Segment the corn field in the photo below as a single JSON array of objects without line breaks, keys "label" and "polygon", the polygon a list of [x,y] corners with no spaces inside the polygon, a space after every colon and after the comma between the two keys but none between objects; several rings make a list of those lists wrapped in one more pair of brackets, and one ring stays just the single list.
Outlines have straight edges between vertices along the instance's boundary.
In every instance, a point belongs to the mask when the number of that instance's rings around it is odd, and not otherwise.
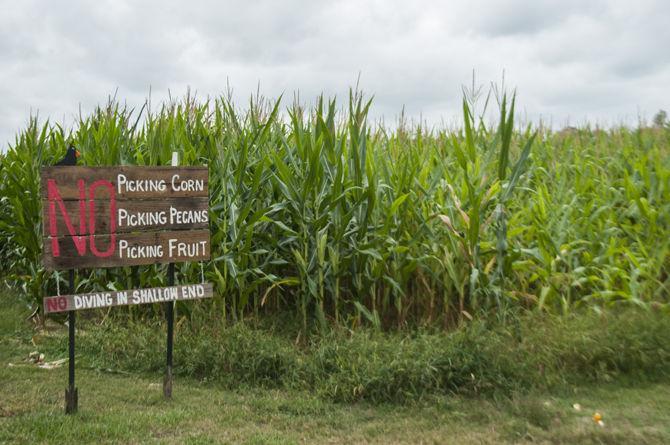
[{"label": "corn field", "polygon": [[[457,129],[435,128],[400,121],[392,128],[367,121],[371,102],[353,91],[341,110],[335,100],[318,99],[311,108],[254,97],[245,108],[238,108],[229,97],[201,100],[188,96],[153,109],[130,110],[113,100],[88,116],[82,116],[73,130],[31,119],[0,159],[0,274],[8,285],[22,287],[27,303],[36,307],[45,295],[55,295],[57,279],[65,289],[64,274],[47,273],[41,265],[42,245],[39,170],[60,160],[70,143],[79,148],[81,165],[169,165],[172,151],[178,151],[182,164],[209,166],[212,260],[202,265],[205,279],[215,284],[216,297],[197,306],[226,322],[277,313],[290,313],[305,328],[368,325],[383,329],[436,324],[445,326],[485,313],[504,314],[510,307],[566,313],[583,306],[597,310],[625,303],[670,311],[670,127],[550,130],[542,127],[519,127],[514,120],[515,97],[494,92],[484,101],[466,91],[463,102],[463,126]],[[78,270],[78,292],[166,285],[164,266]],[[178,265],[178,282],[200,282],[201,268],[199,264]],[[144,316],[159,308],[116,309]],[[485,117],[495,103],[496,123]],[[192,307],[179,304],[180,313],[188,314]]]}]

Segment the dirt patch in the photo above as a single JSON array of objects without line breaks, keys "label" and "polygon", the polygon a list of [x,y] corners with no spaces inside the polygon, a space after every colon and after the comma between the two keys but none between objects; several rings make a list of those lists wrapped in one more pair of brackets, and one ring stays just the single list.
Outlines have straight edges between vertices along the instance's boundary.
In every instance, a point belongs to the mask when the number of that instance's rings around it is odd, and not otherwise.
[{"label": "dirt patch", "polygon": [[0,406],[0,418],[5,418],[12,417],[16,415],[16,413],[10,410],[4,408]]}]

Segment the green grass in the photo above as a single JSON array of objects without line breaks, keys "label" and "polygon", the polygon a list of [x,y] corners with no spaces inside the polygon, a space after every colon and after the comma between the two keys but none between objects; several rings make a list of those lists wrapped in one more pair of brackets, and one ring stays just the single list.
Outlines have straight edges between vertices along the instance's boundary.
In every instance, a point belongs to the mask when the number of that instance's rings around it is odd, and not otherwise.
[{"label": "green grass", "polygon": [[[408,404],[451,395],[506,397],[522,392],[632,380],[649,383],[670,381],[670,317],[651,311],[629,309],[596,316],[588,312],[564,316],[521,314],[503,322],[487,323],[476,321],[450,332],[423,330],[401,333],[380,333],[373,330],[337,331],[307,339],[300,335],[287,333],[281,325],[271,326],[247,322],[225,327],[198,317],[199,324],[179,315],[175,332],[175,372],[177,376],[197,379],[231,389],[243,387],[308,391],[325,400],[348,403],[362,401],[377,404]],[[103,323],[92,312],[80,312],[77,324],[78,363],[82,368],[128,373],[159,373],[164,365],[165,325],[154,320],[129,321],[124,317],[108,317]],[[7,337],[8,341],[29,343],[51,357],[67,357],[67,331],[64,326],[49,322],[46,329],[30,334],[22,328]],[[15,312],[16,303],[12,299],[0,298],[0,307],[8,307],[7,315]],[[17,322],[8,320],[6,330]]]},{"label": "green grass", "polygon": [[[192,443],[292,444],[297,443],[437,443],[472,444],[521,443],[665,444],[670,440],[670,386],[666,384],[624,386],[609,384],[571,388],[549,393],[535,392],[497,401],[486,398],[442,397],[427,403],[419,403],[406,406],[357,404],[349,405],[330,402],[303,391],[264,389],[232,390],[186,378],[177,378],[173,401],[164,401],[161,394],[160,374],[125,375],[78,369],[77,375],[80,398],[79,412],[73,416],[63,415],[63,393],[67,378],[66,367],[53,370],[43,370],[21,362],[31,348],[11,346],[4,337],[0,346],[2,357],[0,372],[0,443]],[[590,417],[596,410],[604,415],[605,428],[597,427]],[[577,412],[571,407],[580,402],[583,411]]]},{"label": "green grass", "polygon": [[[45,347],[50,342],[64,344],[65,328],[49,325],[49,331],[37,330],[25,319],[29,310],[4,297],[0,302],[0,443],[230,443],[263,444],[322,443],[438,443],[473,444],[524,443],[662,444],[670,442],[670,385],[665,381],[644,381],[630,374],[611,381],[592,381],[573,384],[564,382],[551,388],[489,395],[434,394],[429,397],[396,403],[339,403],[313,391],[296,388],[276,388],[260,385],[234,383],[234,379],[195,379],[185,376],[176,377],[173,401],[162,399],[162,363],[164,356],[162,335],[149,335],[145,344],[157,343],[136,360],[155,360],[156,370],[138,366],[142,371],[123,368],[139,363],[106,358],[105,352],[85,347],[93,329],[77,331],[77,381],[80,397],[80,409],[76,415],[66,416],[63,412],[64,389],[67,381],[67,365],[47,371],[25,361],[32,350],[45,352],[47,363],[66,356],[62,349]],[[595,411],[603,415],[605,426],[600,428],[590,419]],[[185,352],[183,348],[175,354],[176,363],[184,363]],[[125,339],[108,338],[95,340],[108,345]],[[148,332],[133,328],[127,335],[143,336]],[[107,370],[101,364],[113,364],[117,360],[117,366]],[[410,364],[417,357],[407,356],[404,364]],[[186,341],[178,332],[177,345]],[[140,353],[131,344],[129,354]],[[581,412],[572,408],[575,403],[581,404]],[[360,345],[348,345],[363,352]]]}]

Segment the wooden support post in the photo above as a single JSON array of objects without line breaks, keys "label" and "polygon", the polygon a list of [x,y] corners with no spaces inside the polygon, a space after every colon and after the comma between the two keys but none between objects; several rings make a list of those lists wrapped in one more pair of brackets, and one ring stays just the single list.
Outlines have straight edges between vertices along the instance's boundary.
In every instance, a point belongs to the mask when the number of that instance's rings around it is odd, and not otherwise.
[{"label": "wooden support post", "polygon": [[[164,379],[163,388],[164,397],[170,399],[172,395],[173,376],[172,372],[173,362],[173,347],[174,325],[174,301],[165,302],[165,309],[167,325],[167,336],[166,367],[166,371]],[[175,263],[169,263],[168,268],[168,286],[174,286]]]},{"label": "wooden support post", "polygon": [[[163,393],[165,398],[169,399],[172,397],[173,375],[172,371],[173,365],[173,346],[174,324],[174,301],[165,302],[165,309],[167,325],[167,334],[166,369],[163,386]],[[175,276],[175,263],[169,263],[168,268],[168,286],[174,286]],[[178,166],[178,152],[172,152],[172,166],[174,167]]]},{"label": "wooden support post", "polygon": [[[66,414],[71,414],[76,412],[78,408],[78,392],[75,383],[75,311],[71,309],[68,313],[69,347],[69,366],[68,387],[65,392],[65,410]],[[69,287],[71,295],[75,293],[75,273],[74,269],[69,269]]]}]

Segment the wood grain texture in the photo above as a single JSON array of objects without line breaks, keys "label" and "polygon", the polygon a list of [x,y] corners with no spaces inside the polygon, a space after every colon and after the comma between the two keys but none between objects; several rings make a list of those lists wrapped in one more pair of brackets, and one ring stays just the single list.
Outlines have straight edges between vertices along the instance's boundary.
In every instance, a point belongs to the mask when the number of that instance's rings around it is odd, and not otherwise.
[{"label": "wood grain texture", "polygon": [[[117,234],[113,249],[110,243],[112,235],[92,235],[80,237],[79,243],[84,245],[84,253],[80,254],[75,245],[74,237],[66,236],[55,238],[43,237],[43,263],[47,270],[54,270],[84,268],[112,267],[206,260],[210,259],[210,230],[184,230],[182,231],[160,231],[122,234]],[[98,251],[104,252],[109,249],[114,251],[111,255],[106,257],[93,255],[90,242],[93,241]],[[59,256],[54,256],[53,245],[54,238],[59,243]],[[146,255],[133,255],[133,251],[137,252],[142,251],[146,252],[153,251]]]},{"label": "wood grain texture", "polygon": [[[156,230],[185,230],[204,229],[209,227],[208,216],[208,198],[167,198],[161,199],[118,201],[116,205],[116,233],[123,233]],[[91,210],[90,206],[93,202],[94,220],[95,224],[94,229],[96,234],[110,234],[110,202],[106,200],[85,201],[85,211],[86,224],[82,232],[79,218],[80,212],[80,201],[64,201],[64,207],[78,235],[90,235],[93,230],[90,226],[89,217]],[[65,236],[70,235],[59,206],[55,203],[56,236]],[[48,201],[43,201],[43,234],[51,237],[49,214],[49,207],[52,203]],[[199,211],[199,215],[194,214]]]},{"label": "wood grain texture", "polygon": [[[45,200],[49,199],[47,185],[48,180],[54,180],[62,200],[80,200],[80,194],[78,181],[83,180],[86,185],[86,197],[91,198],[87,189],[96,181],[106,181],[112,184],[116,192],[116,200],[131,199],[182,197],[208,197],[208,167],[153,167],[131,166],[101,167],[69,166],[65,167],[57,166],[41,168],[41,197]],[[119,190],[119,175],[123,175],[128,182],[149,181],[155,184],[163,180],[165,184],[165,190],[127,190],[121,182],[121,190]],[[105,187],[99,187],[94,192],[94,199],[110,199],[109,192]],[[175,190],[172,186],[172,181],[175,175],[179,176],[177,183],[182,190]],[[196,186],[204,186],[189,189],[189,184]]]},{"label": "wood grain texture", "polygon": [[213,287],[211,283],[204,283],[200,284],[186,284],[175,286],[155,288],[137,289],[114,291],[105,291],[83,294],[55,296],[43,298],[43,305],[45,314],[75,310],[94,309],[118,306],[160,303],[172,301],[179,301],[209,298],[213,297]]}]

